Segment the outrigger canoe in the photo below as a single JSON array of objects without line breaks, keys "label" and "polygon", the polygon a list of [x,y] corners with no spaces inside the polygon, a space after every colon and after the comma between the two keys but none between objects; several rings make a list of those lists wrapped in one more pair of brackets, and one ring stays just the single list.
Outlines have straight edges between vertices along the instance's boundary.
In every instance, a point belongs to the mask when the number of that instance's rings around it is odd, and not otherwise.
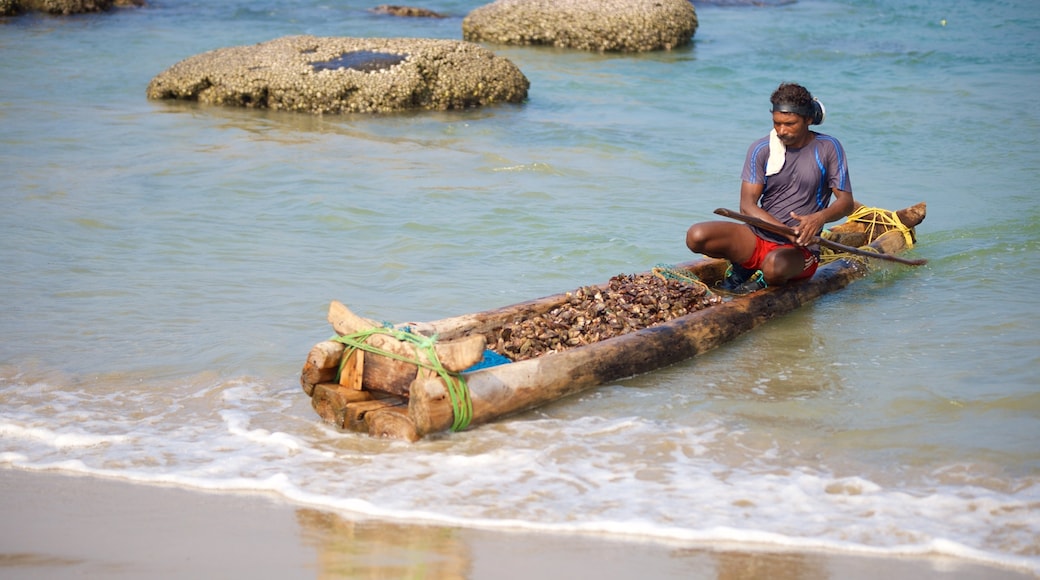
[{"label": "outrigger canoe", "polygon": [[[705,259],[652,270],[644,275],[669,276],[687,284],[696,305],[685,314],[600,340],[563,333],[548,352],[522,360],[513,352],[502,352],[502,337],[521,322],[539,320],[575,302],[577,294],[600,297],[609,285],[600,284],[490,310],[421,323],[382,324],[354,313],[339,301],[332,301],[327,318],[336,334],[311,348],[301,374],[301,384],[320,418],[344,430],[413,441],[432,434],[468,429],[538,407],[601,384],[646,373],[690,358],[717,347],[758,326],[868,275],[884,257],[894,261],[916,242],[915,227],[925,218],[926,206],[924,202],[897,212],[861,207],[847,220],[824,234],[821,246],[848,248],[854,253],[831,256],[809,280],[768,288],[744,296],[724,298],[711,291],[729,266],[724,260]],[[667,311],[667,305],[643,306]]]}]

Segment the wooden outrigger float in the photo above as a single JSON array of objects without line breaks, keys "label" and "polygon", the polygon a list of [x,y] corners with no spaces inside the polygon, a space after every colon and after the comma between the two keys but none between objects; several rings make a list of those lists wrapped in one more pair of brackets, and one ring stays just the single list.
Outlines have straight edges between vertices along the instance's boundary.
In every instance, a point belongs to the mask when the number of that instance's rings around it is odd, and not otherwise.
[{"label": "wooden outrigger float", "polygon": [[[922,203],[897,212],[864,208],[826,234],[820,245],[850,248],[857,255],[845,255],[822,265],[811,279],[723,300],[707,290],[723,277],[728,264],[724,260],[705,259],[669,267],[664,274],[682,273],[688,281],[695,304],[687,314],[596,342],[568,332],[548,332],[557,348],[545,354],[513,362],[503,356],[502,340],[518,322],[541,319],[576,301],[576,293],[599,296],[607,287],[606,283],[482,312],[423,323],[406,323],[390,326],[356,315],[340,302],[331,302],[328,319],[337,335],[313,346],[301,372],[301,385],[312,400],[312,407],[325,421],[344,429],[412,441],[433,433],[461,430],[546,404],[594,386],[659,369],[717,347],[758,326],[869,274],[876,259],[858,257],[872,252],[892,261],[921,264],[894,256],[915,244],[914,229],[925,217],[926,206]],[[722,209],[719,214],[740,218]],[[642,307],[657,309],[659,304]]]}]

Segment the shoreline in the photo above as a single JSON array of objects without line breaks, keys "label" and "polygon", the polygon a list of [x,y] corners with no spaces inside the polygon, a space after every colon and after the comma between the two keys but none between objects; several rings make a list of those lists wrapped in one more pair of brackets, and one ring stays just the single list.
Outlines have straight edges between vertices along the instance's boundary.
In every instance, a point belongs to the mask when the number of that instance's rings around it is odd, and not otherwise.
[{"label": "shoreline", "polygon": [[0,575],[9,578],[53,578],[73,576],[196,578],[201,577],[305,578],[427,578],[450,579],[570,578],[592,574],[600,580],[647,577],[658,579],[701,578],[726,579],[767,577],[778,580],[878,578],[912,580],[923,578],[992,579],[1035,578],[1027,573],[946,558],[889,558],[813,552],[691,547],[573,535],[497,531],[353,520],[334,513],[291,505],[269,496],[198,491],[169,486],[151,486],[81,475],[0,468],[0,483],[5,491],[0,502],[5,522],[0,535]]}]

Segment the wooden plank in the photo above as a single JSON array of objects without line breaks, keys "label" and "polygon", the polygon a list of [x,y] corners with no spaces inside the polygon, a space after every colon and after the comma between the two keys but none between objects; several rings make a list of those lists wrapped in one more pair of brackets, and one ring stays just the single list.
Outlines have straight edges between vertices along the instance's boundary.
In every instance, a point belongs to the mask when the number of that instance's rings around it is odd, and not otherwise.
[{"label": "wooden plank", "polygon": [[365,357],[365,352],[359,349],[354,349],[342,364],[342,369],[339,384],[347,388],[358,391],[362,390],[363,378],[363,373]]}]

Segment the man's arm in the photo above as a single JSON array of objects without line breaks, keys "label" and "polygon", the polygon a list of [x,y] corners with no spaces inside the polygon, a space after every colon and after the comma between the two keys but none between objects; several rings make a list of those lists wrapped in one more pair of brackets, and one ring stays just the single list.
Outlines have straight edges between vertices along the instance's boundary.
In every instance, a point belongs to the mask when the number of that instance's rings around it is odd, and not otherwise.
[{"label": "man's arm", "polygon": [[740,212],[778,225],[786,225],[770,214],[759,206],[759,202],[764,190],[764,185],[742,181],[740,192]]}]

